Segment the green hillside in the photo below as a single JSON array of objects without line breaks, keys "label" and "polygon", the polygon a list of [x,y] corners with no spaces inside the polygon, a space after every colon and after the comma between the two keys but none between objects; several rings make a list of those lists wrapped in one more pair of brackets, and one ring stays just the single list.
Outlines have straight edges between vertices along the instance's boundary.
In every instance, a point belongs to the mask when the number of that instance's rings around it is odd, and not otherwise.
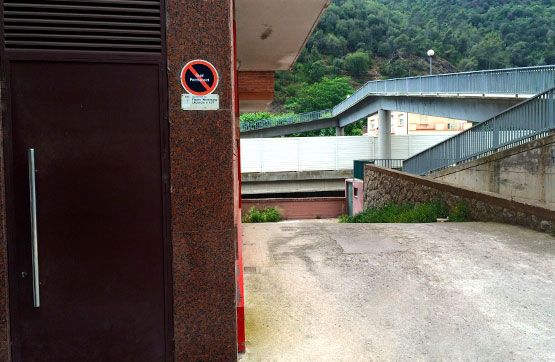
[{"label": "green hillside", "polygon": [[298,112],[311,111],[319,102],[300,102],[301,96],[306,96],[306,90],[310,85],[321,82],[323,78],[350,77],[349,85],[356,88],[368,80],[428,74],[428,59],[425,52],[429,49],[435,49],[434,73],[549,64],[555,64],[555,1],[549,0],[333,0],[324,15],[292,70],[276,72],[274,111],[291,111]]}]

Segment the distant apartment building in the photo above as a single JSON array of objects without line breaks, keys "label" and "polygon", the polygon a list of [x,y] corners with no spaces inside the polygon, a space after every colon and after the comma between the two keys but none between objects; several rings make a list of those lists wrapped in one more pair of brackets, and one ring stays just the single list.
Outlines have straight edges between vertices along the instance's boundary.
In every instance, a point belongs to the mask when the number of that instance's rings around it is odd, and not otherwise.
[{"label": "distant apartment building", "polygon": [[[431,116],[404,112],[391,111],[391,133],[397,135],[418,134],[455,134],[472,127],[472,123],[464,120],[459,120],[442,117]],[[378,114],[376,113],[368,117],[366,128],[364,135],[374,136],[378,136]]]}]

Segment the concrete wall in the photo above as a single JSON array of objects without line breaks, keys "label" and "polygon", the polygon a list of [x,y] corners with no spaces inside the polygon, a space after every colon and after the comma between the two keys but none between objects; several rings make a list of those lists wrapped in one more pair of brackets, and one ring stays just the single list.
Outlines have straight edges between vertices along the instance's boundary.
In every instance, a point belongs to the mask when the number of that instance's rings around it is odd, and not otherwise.
[{"label": "concrete wall", "polygon": [[493,221],[520,225],[547,232],[551,232],[555,227],[555,207],[548,204],[531,201],[525,202],[514,200],[509,197],[495,193],[479,191],[431,179],[367,164],[365,168],[364,188],[365,192],[364,201],[364,208],[381,206],[391,203],[401,204],[427,202],[439,199],[452,206],[462,201],[468,205],[471,219],[479,221]]},{"label": "concrete wall", "polygon": [[514,199],[520,199],[540,201],[555,206],[555,135],[551,135],[480,159],[433,173],[429,177],[433,179],[467,187],[478,190],[498,193]]},{"label": "concrete wall", "polygon": [[242,211],[243,215],[249,211],[253,206],[259,210],[269,207],[273,207],[278,209],[283,219],[303,219],[328,218],[334,218],[347,213],[347,205],[345,197],[332,197],[328,198],[297,198],[275,199],[242,199]]},{"label": "concrete wall", "polygon": [[344,180],[352,176],[353,172],[351,168],[346,170],[328,171],[279,172],[254,173],[243,173],[241,180],[241,193],[244,195],[278,193],[312,192],[333,191],[340,191],[344,189]]}]

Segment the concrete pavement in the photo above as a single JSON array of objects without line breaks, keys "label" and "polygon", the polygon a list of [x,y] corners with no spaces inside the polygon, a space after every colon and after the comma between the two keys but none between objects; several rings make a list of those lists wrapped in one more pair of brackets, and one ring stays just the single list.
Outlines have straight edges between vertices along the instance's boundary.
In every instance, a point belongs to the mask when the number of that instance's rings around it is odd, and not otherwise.
[{"label": "concrete pavement", "polygon": [[519,227],[493,223],[385,224],[341,224],[328,220],[308,220],[265,224],[244,224],[244,251],[247,339],[247,353],[240,357],[242,362],[254,361],[555,361],[555,237]]}]

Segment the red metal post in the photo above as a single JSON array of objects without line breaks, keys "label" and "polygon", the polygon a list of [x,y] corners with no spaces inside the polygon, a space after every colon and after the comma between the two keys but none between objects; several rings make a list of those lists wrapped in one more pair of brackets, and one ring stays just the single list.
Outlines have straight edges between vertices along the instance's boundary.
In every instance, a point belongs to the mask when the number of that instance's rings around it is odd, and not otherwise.
[{"label": "red metal post", "polygon": [[[237,294],[237,325],[238,351],[243,354],[246,350],[245,320],[244,301],[244,286],[243,273],[242,250],[242,234],[241,221],[239,217],[237,227],[237,251],[238,255],[237,266],[237,285],[238,289]],[[235,117],[240,118],[239,107],[238,78],[237,65],[237,57],[236,24],[234,20],[233,25],[234,57],[235,81]],[[237,143],[237,148],[239,193],[239,216],[241,215],[241,163],[240,142]],[[240,128],[237,137],[240,141]]]}]

